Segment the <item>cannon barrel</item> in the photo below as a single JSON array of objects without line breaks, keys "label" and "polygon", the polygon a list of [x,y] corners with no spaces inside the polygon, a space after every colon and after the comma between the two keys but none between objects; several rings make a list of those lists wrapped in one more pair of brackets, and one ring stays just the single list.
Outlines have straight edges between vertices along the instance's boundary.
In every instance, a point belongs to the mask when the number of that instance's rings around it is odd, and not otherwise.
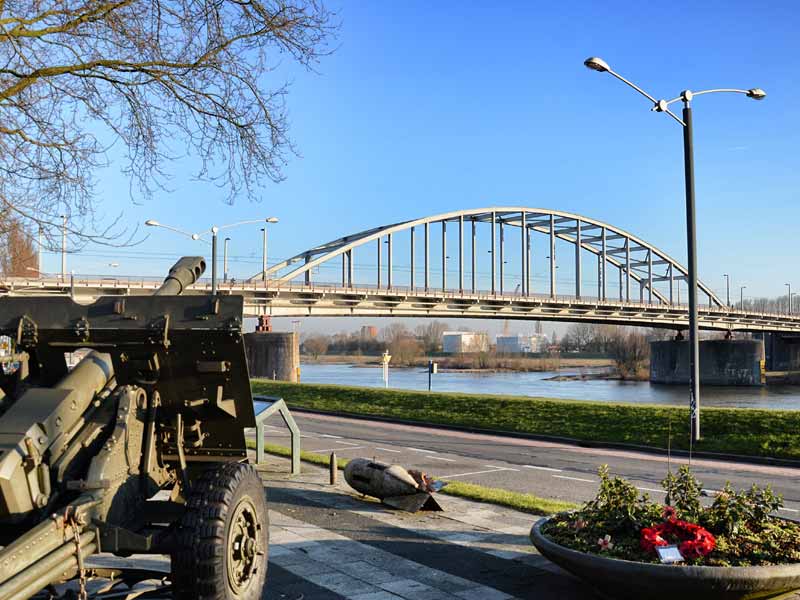
[{"label": "cannon barrel", "polygon": [[163,283],[154,293],[154,295],[179,295],[189,286],[198,280],[205,270],[205,260],[201,257],[182,257],[173,265]]}]

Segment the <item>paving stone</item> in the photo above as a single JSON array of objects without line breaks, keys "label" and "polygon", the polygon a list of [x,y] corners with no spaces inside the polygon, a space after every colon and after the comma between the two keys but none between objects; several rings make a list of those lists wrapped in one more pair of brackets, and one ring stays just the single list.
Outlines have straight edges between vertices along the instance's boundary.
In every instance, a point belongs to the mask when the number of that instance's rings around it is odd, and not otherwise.
[{"label": "paving stone", "polygon": [[354,595],[379,592],[379,588],[340,572],[328,573],[315,575],[311,575],[305,578],[317,585],[328,589],[346,597],[350,597]]}]

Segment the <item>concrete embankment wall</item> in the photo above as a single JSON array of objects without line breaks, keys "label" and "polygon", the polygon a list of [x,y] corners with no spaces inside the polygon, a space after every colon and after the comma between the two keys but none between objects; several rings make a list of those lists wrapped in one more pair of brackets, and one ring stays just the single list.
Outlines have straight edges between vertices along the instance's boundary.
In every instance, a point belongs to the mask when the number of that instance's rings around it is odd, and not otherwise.
[{"label": "concrete embankment wall", "polygon": [[[762,340],[706,340],[699,343],[700,382],[704,385],[758,386],[763,384],[762,367],[764,356],[764,346]],[[651,341],[650,352],[650,381],[654,383],[673,384],[689,384],[689,342],[685,340]]]},{"label": "concrete embankment wall", "polygon": [[300,363],[299,354],[299,346],[296,334],[292,332],[257,332],[245,334],[244,338],[250,376],[292,382],[296,382]]}]

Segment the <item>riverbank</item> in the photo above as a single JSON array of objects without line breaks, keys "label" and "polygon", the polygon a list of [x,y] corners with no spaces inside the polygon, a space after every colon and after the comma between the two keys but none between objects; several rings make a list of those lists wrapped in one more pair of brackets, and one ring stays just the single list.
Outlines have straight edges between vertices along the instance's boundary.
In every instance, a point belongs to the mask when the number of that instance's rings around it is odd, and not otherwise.
[{"label": "riverbank", "polygon": [[[631,444],[666,449],[670,443],[673,449],[688,450],[688,409],[681,407],[602,403],[511,396],[441,393],[353,387],[321,384],[296,384],[263,380],[252,380],[253,393],[281,396],[292,407],[304,408],[357,415],[386,417],[434,424],[566,438],[586,442]],[[721,408],[705,408],[702,412],[703,439],[694,446],[694,450],[768,458],[800,460],[800,411]]]},{"label": "riverbank", "polygon": [[[545,372],[566,369],[585,369],[614,368],[614,362],[611,358],[555,356],[533,357],[522,357],[490,355],[467,355],[433,357],[440,371],[505,372]],[[321,355],[317,357],[304,354],[300,356],[303,364],[344,364],[358,366],[380,366],[382,361],[380,356],[357,355]],[[414,368],[427,367],[430,357],[420,356],[402,365],[391,363],[391,368]]]}]

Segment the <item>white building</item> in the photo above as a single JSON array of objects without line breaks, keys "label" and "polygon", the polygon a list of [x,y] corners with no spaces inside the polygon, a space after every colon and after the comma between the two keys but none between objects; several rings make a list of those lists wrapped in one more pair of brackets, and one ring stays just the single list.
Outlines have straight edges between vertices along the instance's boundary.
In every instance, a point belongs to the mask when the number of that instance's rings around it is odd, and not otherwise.
[{"label": "white building", "polygon": [[536,353],[545,351],[549,342],[547,336],[540,334],[527,335],[519,334],[514,335],[498,335],[496,339],[496,352],[499,354],[513,354]]},{"label": "white building", "polygon": [[457,354],[487,352],[489,349],[489,342],[487,333],[475,332],[444,332],[442,336],[443,344],[443,352],[446,354]]}]

